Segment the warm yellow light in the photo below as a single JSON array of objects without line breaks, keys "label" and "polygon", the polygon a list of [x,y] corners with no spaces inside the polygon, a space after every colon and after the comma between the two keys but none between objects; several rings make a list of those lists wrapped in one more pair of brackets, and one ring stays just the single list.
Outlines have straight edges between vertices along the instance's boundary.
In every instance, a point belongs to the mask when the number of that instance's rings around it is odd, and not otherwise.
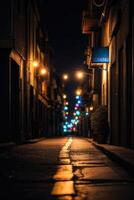
[{"label": "warm yellow light", "polygon": [[82,89],[77,89],[76,91],[76,95],[79,96],[81,95],[82,91]]},{"label": "warm yellow light", "polygon": [[39,63],[37,61],[33,61],[33,67],[35,67],[35,68],[39,66]]},{"label": "warm yellow light", "polygon": [[68,74],[64,74],[63,77],[64,80],[67,80],[68,78]]},{"label": "warm yellow light", "polygon": [[89,110],[90,108],[90,111],[93,111],[93,106],[90,106]]},{"label": "warm yellow light", "polygon": [[76,75],[78,79],[82,79],[84,77],[84,73],[82,71],[78,71],[77,73],[76,71]]},{"label": "warm yellow light", "polygon": [[40,70],[40,74],[43,75],[45,75],[47,72],[47,70],[43,68],[43,69]]},{"label": "warm yellow light", "polygon": [[67,97],[67,95],[65,93],[63,96],[63,99],[66,99]]},{"label": "warm yellow light", "polygon": [[89,108],[87,106],[86,108],[86,112],[88,113],[89,112]]}]

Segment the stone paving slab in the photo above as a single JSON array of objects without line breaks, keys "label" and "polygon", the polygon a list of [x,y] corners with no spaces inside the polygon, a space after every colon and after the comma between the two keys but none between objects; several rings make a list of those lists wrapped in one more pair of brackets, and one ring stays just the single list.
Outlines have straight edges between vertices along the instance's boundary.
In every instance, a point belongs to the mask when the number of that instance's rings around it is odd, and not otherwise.
[{"label": "stone paving slab", "polygon": [[95,167],[84,167],[80,169],[80,168],[75,171],[75,177],[76,175],[78,180],[79,180],[83,179],[81,180],[110,180],[108,179],[113,180],[120,180],[122,179],[123,181],[124,177],[122,177],[118,174],[112,169],[109,167],[105,167],[97,166],[99,167],[93,166]]},{"label": "stone paving slab", "polygon": [[130,149],[123,147],[111,145],[105,144],[99,144],[91,140],[89,140],[93,145],[107,155],[112,159],[117,162],[128,170],[130,170],[132,175],[134,175],[134,151]]},{"label": "stone paving slab", "polygon": [[119,184],[114,184],[110,183],[112,184],[93,186],[95,185],[80,185],[80,184],[75,186],[77,193],[77,197],[73,198],[76,200],[110,200],[133,200],[134,198],[134,185],[130,185],[123,183],[124,184],[118,183]]}]

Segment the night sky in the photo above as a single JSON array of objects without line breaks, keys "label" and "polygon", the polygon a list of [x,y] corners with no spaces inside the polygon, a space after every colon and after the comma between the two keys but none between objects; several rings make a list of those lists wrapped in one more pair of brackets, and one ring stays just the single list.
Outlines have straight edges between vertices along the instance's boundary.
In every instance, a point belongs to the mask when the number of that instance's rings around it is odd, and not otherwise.
[{"label": "night sky", "polygon": [[54,60],[56,71],[60,74],[64,73],[65,72],[69,72],[72,78],[67,84],[67,92],[68,90],[70,94],[70,98],[71,100],[74,93],[74,88],[77,86],[78,82],[74,81],[73,75],[75,70],[83,67],[84,57],[84,51],[86,47],[87,43],[87,37],[81,33],[82,12],[85,7],[86,9],[86,0],[39,0],[40,4],[41,22],[45,31],[48,33],[49,41],[54,51]]}]

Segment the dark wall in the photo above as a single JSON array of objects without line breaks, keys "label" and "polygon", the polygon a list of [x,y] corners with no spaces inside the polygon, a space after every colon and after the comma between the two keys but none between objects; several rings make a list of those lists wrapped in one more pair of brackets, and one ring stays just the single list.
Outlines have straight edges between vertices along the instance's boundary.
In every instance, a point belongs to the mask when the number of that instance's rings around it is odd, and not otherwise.
[{"label": "dark wall", "polygon": [[10,135],[7,133],[9,133],[8,129],[9,131],[9,59],[7,51],[6,53],[0,50],[0,61],[1,59],[0,66],[0,83],[1,87],[0,108],[0,120],[1,118],[0,127],[0,141],[6,141],[11,139]]},{"label": "dark wall", "polygon": [[2,39],[6,39],[11,37],[11,1],[9,0],[5,0],[7,1],[2,1],[0,7],[0,40]]}]

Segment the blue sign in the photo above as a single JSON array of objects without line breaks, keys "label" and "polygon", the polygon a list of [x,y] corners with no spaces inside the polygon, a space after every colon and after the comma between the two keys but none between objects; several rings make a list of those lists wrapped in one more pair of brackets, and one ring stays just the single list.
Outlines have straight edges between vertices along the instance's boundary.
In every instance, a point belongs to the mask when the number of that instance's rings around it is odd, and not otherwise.
[{"label": "blue sign", "polygon": [[92,63],[109,63],[109,48],[107,47],[93,47],[92,52]]}]

